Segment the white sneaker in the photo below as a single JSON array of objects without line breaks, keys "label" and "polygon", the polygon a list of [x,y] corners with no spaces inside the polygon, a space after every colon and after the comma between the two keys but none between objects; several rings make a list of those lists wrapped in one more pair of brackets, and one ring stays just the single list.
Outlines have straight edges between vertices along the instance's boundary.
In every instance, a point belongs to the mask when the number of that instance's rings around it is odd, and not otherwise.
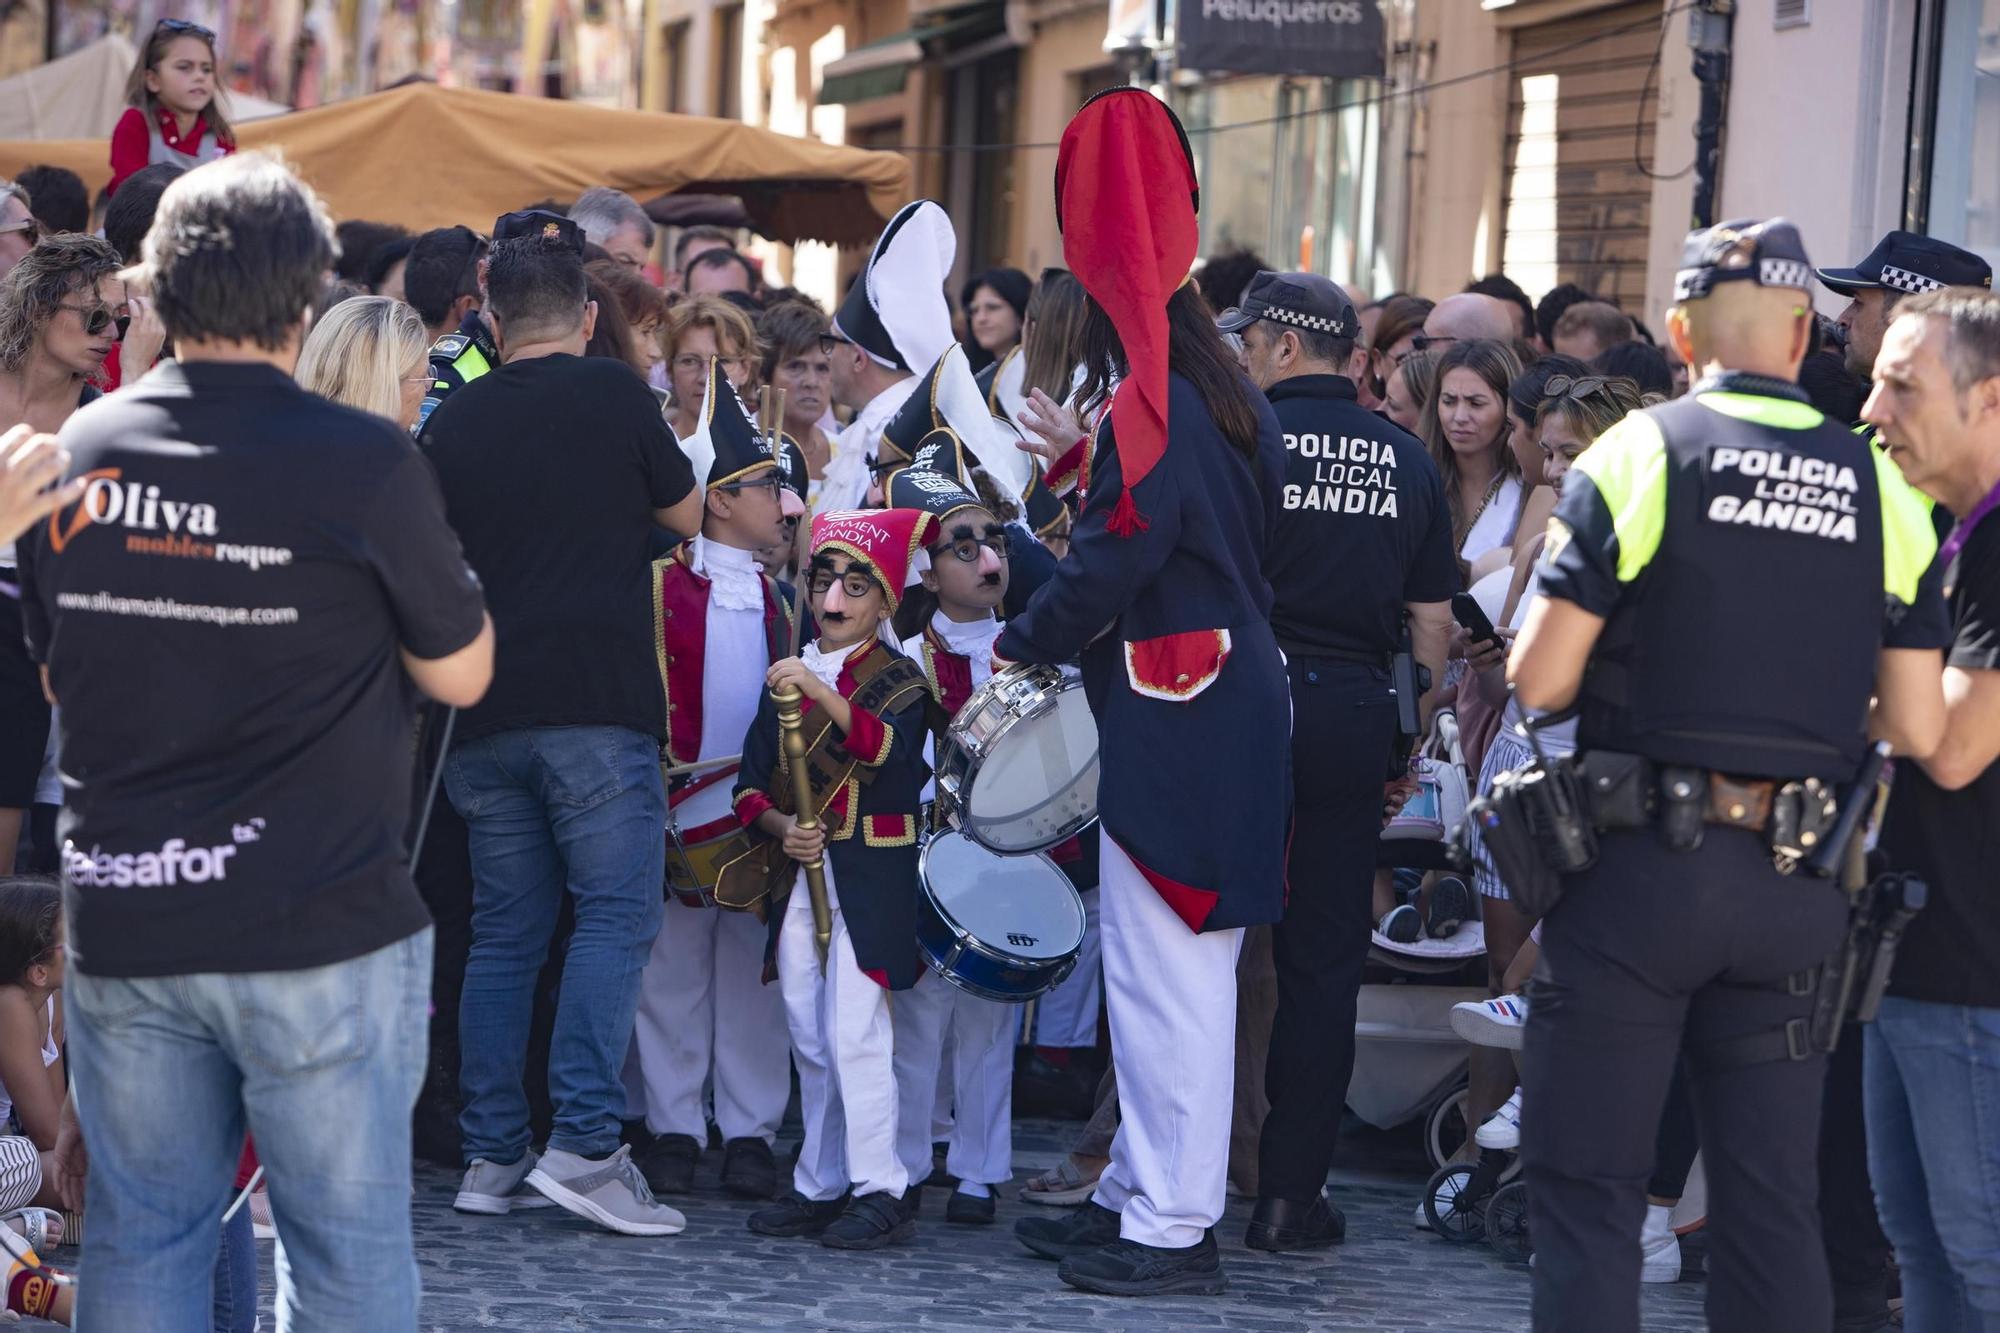
[{"label": "white sneaker", "polygon": [[1671,1226],[1671,1210],[1668,1206],[1649,1204],[1640,1239],[1642,1254],[1641,1282],[1649,1284],[1676,1283],[1680,1278],[1682,1259],[1679,1241]]},{"label": "white sneaker", "polygon": [[517,1209],[533,1209],[553,1206],[550,1201],[524,1186],[525,1177],[537,1166],[538,1157],[532,1150],[527,1150],[519,1161],[510,1165],[495,1163],[476,1157],[466,1172],[453,1206],[456,1211],[473,1214],[499,1216]]},{"label": "white sneaker", "polygon": [[668,1236],[685,1230],[685,1217],[678,1211],[655,1200],[639,1167],[631,1159],[629,1145],[622,1145],[606,1159],[592,1160],[552,1147],[526,1177],[526,1183],[563,1208],[613,1231],[633,1236]]},{"label": "white sneaker", "polygon": [[1462,1002],[1454,1005],[1450,1015],[1451,1027],[1462,1039],[1474,1045],[1519,1051],[1523,1046],[1524,1027],[1528,1011],[1528,999],[1521,995],[1507,995],[1485,1000]]},{"label": "white sneaker", "polygon": [[1510,1151],[1518,1150],[1520,1141],[1521,1093],[1519,1089],[1475,1131],[1474,1140],[1480,1148]]}]

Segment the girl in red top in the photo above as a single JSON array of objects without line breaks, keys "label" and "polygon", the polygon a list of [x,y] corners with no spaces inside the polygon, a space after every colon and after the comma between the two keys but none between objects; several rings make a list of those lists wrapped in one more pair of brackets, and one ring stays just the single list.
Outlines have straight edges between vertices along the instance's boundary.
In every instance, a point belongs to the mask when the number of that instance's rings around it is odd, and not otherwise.
[{"label": "girl in red top", "polygon": [[106,192],[111,194],[129,176],[152,163],[171,162],[188,168],[234,153],[236,139],[217,101],[215,34],[207,28],[185,20],[168,18],[158,22],[128,80],[126,94],[129,105],[112,132],[110,154],[112,177]]}]

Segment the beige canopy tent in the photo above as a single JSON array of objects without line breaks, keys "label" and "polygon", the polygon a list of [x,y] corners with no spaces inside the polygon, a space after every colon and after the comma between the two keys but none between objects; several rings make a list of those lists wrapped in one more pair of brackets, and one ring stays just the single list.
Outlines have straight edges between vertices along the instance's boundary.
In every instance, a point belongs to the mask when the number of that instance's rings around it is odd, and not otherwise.
[{"label": "beige canopy tent", "polygon": [[[591,185],[611,185],[643,199],[680,190],[739,196],[756,230],[779,241],[816,240],[857,246],[871,242],[908,195],[910,167],[900,155],[821,143],[715,118],[599,108],[572,102],[414,84],[242,126],[239,140],[245,148],[278,148],[321,193],[338,218],[390,221],[416,230],[461,223],[485,231],[498,215],[542,199],[572,200]],[[108,141],[0,141],[0,176],[34,163],[61,165],[77,172],[94,191],[108,179]]]},{"label": "beige canopy tent", "polygon": [[[107,138],[125,108],[123,90],[136,58],[134,46],[121,36],[102,37],[70,54],[0,81],[0,140],[26,139],[41,140]],[[228,94],[225,109],[236,125],[288,111],[287,106],[238,93]]]}]

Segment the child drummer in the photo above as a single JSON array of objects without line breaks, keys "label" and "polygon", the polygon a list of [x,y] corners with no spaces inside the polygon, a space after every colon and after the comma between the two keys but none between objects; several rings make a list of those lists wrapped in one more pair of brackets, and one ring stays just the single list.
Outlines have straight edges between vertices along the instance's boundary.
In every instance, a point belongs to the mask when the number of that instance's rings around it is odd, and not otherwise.
[{"label": "child drummer", "polygon": [[734,806],[742,822],[780,841],[786,854],[804,863],[820,853],[832,931],[824,967],[817,955],[812,905],[803,866],[778,916],[777,969],[800,1082],[804,1135],[791,1196],[750,1216],[750,1230],[767,1236],[815,1236],[832,1248],[870,1249],[905,1240],[914,1233],[919,1190],[897,1155],[897,1105],[889,993],[914,986],[920,966],[915,945],[920,794],[928,772],[923,753],[928,693],[922,672],[880,637],[901,598],[912,556],[924,543],[934,520],[921,510],[822,513],[812,520],[807,586],[820,637],[800,654],[769,667],[767,688],[791,687],[803,694],[805,767],[820,828],[800,829],[795,813],[793,774],[784,760],[777,710],[767,693],[746,738]]}]

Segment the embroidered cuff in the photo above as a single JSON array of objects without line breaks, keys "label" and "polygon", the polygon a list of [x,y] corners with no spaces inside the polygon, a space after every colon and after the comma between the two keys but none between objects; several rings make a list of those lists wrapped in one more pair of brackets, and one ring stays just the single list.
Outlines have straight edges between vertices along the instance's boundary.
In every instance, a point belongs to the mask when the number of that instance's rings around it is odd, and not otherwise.
[{"label": "embroidered cuff", "polygon": [[733,800],[734,808],[738,819],[746,828],[754,827],[759,816],[767,810],[775,808],[774,803],[765,792],[752,788],[741,788],[735,794]]},{"label": "embroidered cuff", "polygon": [[1088,435],[1081,438],[1049,466],[1044,479],[1050,491],[1060,497],[1065,497],[1078,488],[1084,473],[1089,445]]},{"label": "embroidered cuff", "polygon": [[850,727],[842,742],[844,747],[861,765],[877,768],[886,761],[893,743],[893,732],[879,717],[861,707],[851,707]]},{"label": "embroidered cuff", "polygon": [[1129,685],[1139,695],[1171,702],[1188,702],[1215,682],[1232,648],[1228,629],[1182,632],[1123,644]]}]

